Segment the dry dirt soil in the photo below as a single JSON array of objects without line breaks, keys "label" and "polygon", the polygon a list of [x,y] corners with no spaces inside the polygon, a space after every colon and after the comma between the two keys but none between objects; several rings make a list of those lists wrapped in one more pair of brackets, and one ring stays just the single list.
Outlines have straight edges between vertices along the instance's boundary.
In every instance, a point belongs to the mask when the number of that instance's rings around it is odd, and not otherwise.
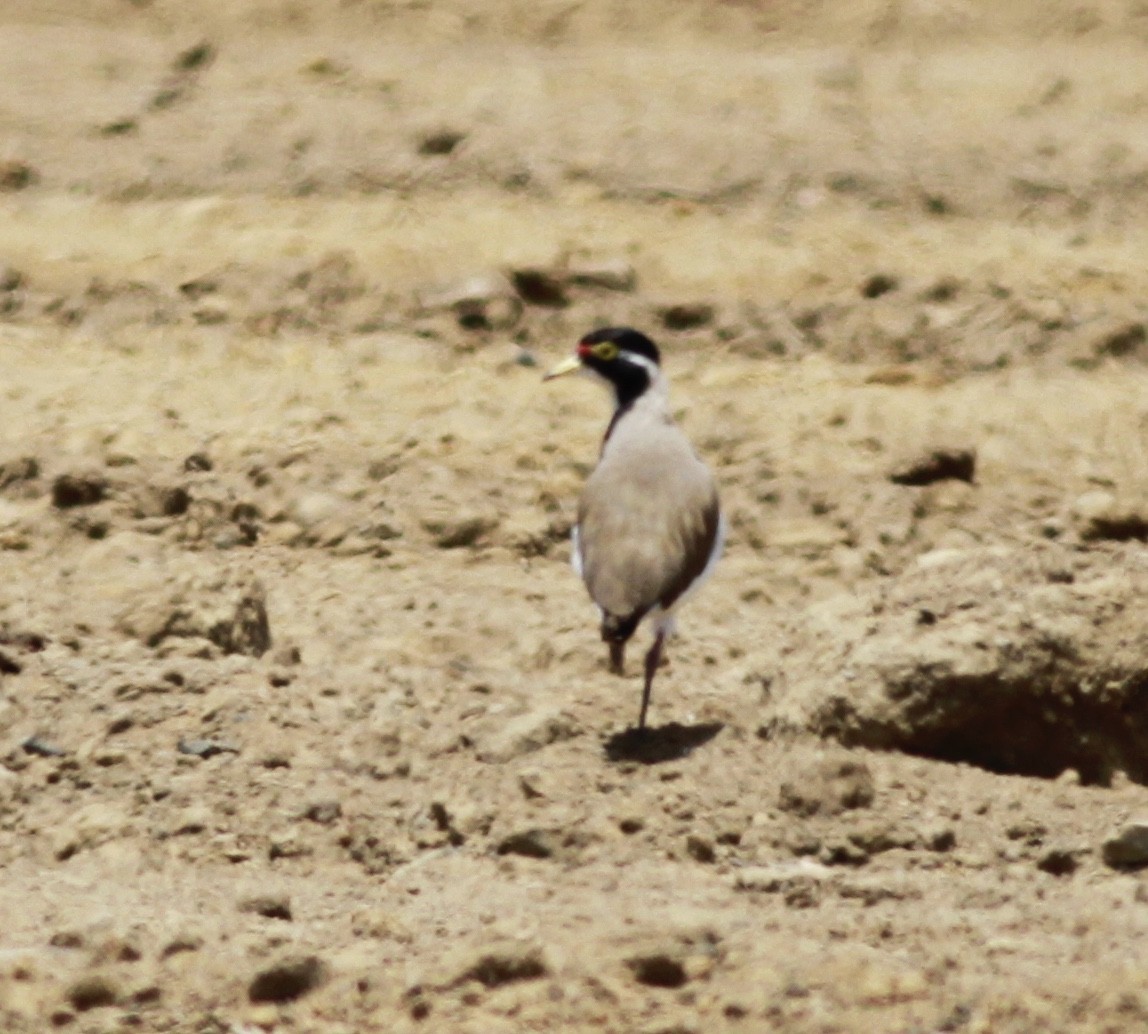
[{"label": "dry dirt soil", "polygon": [[[11,1032],[473,1031],[1124,1032],[1148,1026],[1148,562],[1148,262],[1148,7],[1140,0],[861,0],[857,3],[576,0],[2,0],[0,31],[0,1030]],[[682,423],[719,477],[731,535],[718,572],[686,612],[654,691],[652,734],[635,740],[639,674],[609,675],[592,608],[568,562],[570,519],[609,412],[593,385],[540,378],[591,327],[630,322],[660,341]]]}]

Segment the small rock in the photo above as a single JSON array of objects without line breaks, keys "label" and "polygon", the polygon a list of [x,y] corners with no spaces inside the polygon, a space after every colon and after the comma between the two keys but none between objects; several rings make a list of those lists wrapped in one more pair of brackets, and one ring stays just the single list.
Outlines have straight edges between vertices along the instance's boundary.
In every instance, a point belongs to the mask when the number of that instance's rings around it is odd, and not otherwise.
[{"label": "small rock", "polygon": [[321,959],[314,955],[309,955],[284,959],[274,963],[256,975],[249,986],[248,995],[251,1002],[287,1002],[297,1000],[322,985],[327,978],[327,971]]},{"label": "small rock", "polygon": [[888,478],[895,484],[919,488],[943,480],[957,480],[972,484],[974,480],[976,460],[976,450],[969,448],[936,448],[906,462],[891,472]]},{"label": "small rock", "polygon": [[54,481],[52,488],[52,500],[55,507],[62,509],[93,505],[102,501],[106,498],[109,486],[106,478],[99,474],[63,474]]},{"label": "small rock", "polygon": [[4,490],[12,485],[36,479],[40,474],[40,466],[36,457],[24,456],[0,462],[0,490]]},{"label": "small rock", "polygon": [[25,278],[22,272],[13,267],[0,262],[0,292],[5,293],[9,293],[19,289],[25,285]]},{"label": "small rock", "polygon": [[188,805],[174,816],[169,829],[169,836],[194,836],[204,832],[209,829],[215,817],[215,813],[211,807],[202,803]]},{"label": "small rock", "polygon": [[182,754],[206,759],[224,753],[239,753],[239,749],[231,744],[208,739],[187,739],[181,738],[177,743],[177,750]]},{"label": "small rock", "polygon": [[51,947],[68,950],[73,950],[85,947],[86,939],[83,933],[74,929],[65,929],[53,933],[48,942]]},{"label": "small rock", "polygon": [[1105,841],[1102,848],[1102,856],[1105,863],[1114,868],[1138,868],[1148,865],[1148,819],[1130,821],[1125,827]]},{"label": "small rock", "polygon": [[955,831],[950,826],[934,826],[923,831],[922,840],[928,850],[940,853],[948,852],[956,846],[957,840]]},{"label": "small rock", "polygon": [[546,859],[552,857],[558,849],[557,839],[553,831],[544,829],[534,828],[512,833],[502,839],[497,848],[497,853],[501,855],[513,854],[536,859]]},{"label": "small rock", "polygon": [[1129,322],[1107,329],[1096,338],[1093,348],[1097,356],[1125,357],[1138,352],[1148,339],[1148,329],[1143,322]]},{"label": "small rock", "polygon": [[712,840],[706,837],[695,834],[691,834],[687,837],[686,846],[687,853],[695,860],[705,864],[713,863],[716,859],[716,851]]},{"label": "small rock", "polygon": [[25,189],[35,184],[39,179],[39,175],[35,168],[27,162],[19,160],[0,161],[0,192],[13,192]]},{"label": "small rock", "polygon": [[782,893],[798,886],[809,886],[829,880],[834,874],[830,867],[803,857],[797,861],[758,866],[751,866],[740,869],[734,874],[733,885],[735,890],[750,892]]},{"label": "small rock", "polygon": [[510,271],[510,279],[519,297],[528,305],[553,308],[562,308],[569,304],[562,276],[550,270],[538,268],[521,268]]},{"label": "small rock", "polygon": [[477,742],[477,758],[484,763],[504,763],[518,757],[532,753],[552,744],[569,740],[581,734],[581,728],[575,719],[558,708],[531,711],[507,720],[492,721],[489,734],[479,734]]},{"label": "small rock", "polygon": [[166,959],[178,954],[199,951],[204,945],[204,939],[196,933],[184,932],[176,935],[163,946],[160,953],[161,959]]},{"label": "small rock", "polygon": [[679,303],[663,306],[656,310],[656,314],[665,328],[674,331],[681,331],[698,328],[712,323],[716,315],[715,305],[705,302],[695,302],[693,303]]},{"label": "small rock", "polygon": [[621,292],[633,292],[637,286],[637,275],[633,266],[624,259],[594,261],[573,261],[566,267],[566,280],[574,286]]},{"label": "small rock", "polygon": [[865,823],[847,833],[849,841],[868,855],[873,855],[896,849],[912,850],[920,846],[920,837],[915,828],[898,826],[881,819],[877,819],[869,823]]},{"label": "small rock", "polygon": [[139,128],[139,123],[137,119],[130,117],[121,117],[101,124],[98,128],[100,135],[107,137],[117,137],[135,134]]},{"label": "small rock", "polygon": [[25,753],[43,757],[62,757],[67,755],[66,751],[37,736],[33,736],[22,742],[21,747]]},{"label": "small rock", "polygon": [[265,918],[287,921],[292,921],[293,917],[290,900],[286,894],[263,894],[243,899],[238,906],[240,912],[259,915]]},{"label": "small rock", "polygon": [[389,939],[408,944],[413,938],[415,932],[393,911],[381,906],[372,906],[355,913],[352,918],[351,929],[354,936],[381,940]]},{"label": "small rock", "polygon": [[475,954],[472,948],[463,948],[460,953],[461,957],[451,962],[449,967],[457,972],[449,986],[458,986],[473,979],[487,988],[493,988],[512,983],[542,978],[549,971],[540,946],[512,941],[494,947],[484,946]]},{"label": "small rock", "polygon": [[305,529],[309,529],[328,521],[347,507],[345,501],[336,494],[323,492],[310,492],[297,497],[291,505],[289,511],[292,520]]},{"label": "small rock", "polygon": [[95,1008],[115,1005],[119,998],[119,991],[117,986],[107,974],[93,973],[81,977],[69,986],[66,995],[69,1004],[79,1012],[84,1012]]},{"label": "small rock", "polygon": [[782,783],[779,795],[779,807],[784,811],[803,817],[809,817],[816,814],[835,815],[847,810],[869,807],[874,798],[874,787],[871,772],[863,762],[831,757],[820,758],[800,771],[796,778]]},{"label": "small rock", "polygon": [[185,72],[207,67],[214,61],[216,54],[214,46],[208,41],[202,41],[182,51],[176,58],[173,64],[174,71]]},{"label": "small rock", "polygon": [[183,470],[190,472],[204,472],[211,471],[214,465],[210,456],[204,452],[196,452],[187,456],[183,463]]},{"label": "small rock", "polygon": [[897,289],[900,283],[899,279],[894,275],[883,273],[877,273],[866,278],[859,287],[859,292],[865,299],[874,299]]},{"label": "small rock", "polygon": [[258,581],[230,582],[225,579],[193,580],[174,590],[146,591],[123,611],[116,624],[119,630],[142,640],[150,647],[156,647],[169,638],[204,638],[215,644],[225,653],[261,657],[272,645],[264,590]]},{"label": "small rock", "polygon": [[114,805],[96,801],[80,809],[72,815],[67,825],[56,826],[51,836],[52,851],[57,861],[64,862],[81,852],[119,838],[131,830],[131,822],[124,810]]},{"label": "small rock", "polygon": [[90,956],[90,960],[93,965],[103,965],[113,963],[132,963],[140,961],[143,957],[143,952],[138,942],[133,938],[113,934],[103,938],[93,947]]},{"label": "small rock", "polygon": [[304,814],[306,819],[321,825],[330,825],[339,819],[342,815],[342,810],[340,802],[336,800],[325,800],[312,803],[306,810]]},{"label": "small rock", "polygon": [[435,545],[443,549],[469,548],[478,544],[498,523],[495,518],[479,515],[473,515],[441,520],[429,520],[424,522],[424,527],[433,537]]},{"label": "small rock", "polygon": [[673,954],[660,952],[636,955],[626,960],[627,967],[631,970],[637,982],[646,986],[674,989],[684,986],[689,979],[687,971],[682,961]]},{"label": "small rock", "polygon": [[1082,852],[1078,849],[1059,847],[1052,847],[1043,853],[1036,863],[1039,870],[1057,877],[1069,876],[1076,872],[1080,864],[1079,857]]},{"label": "small rock", "polygon": [[1113,493],[1100,489],[1081,494],[1074,502],[1072,508],[1072,517],[1082,539],[1087,542],[1104,541],[1148,541],[1148,516],[1135,507],[1120,504]]},{"label": "small rock", "polygon": [[429,156],[445,156],[451,154],[466,138],[466,133],[455,129],[447,128],[437,128],[426,132],[418,139],[417,150],[420,155]]},{"label": "small rock", "polygon": [[820,861],[827,866],[841,865],[850,866],[860,866],[865,864],[869,861],[870,853],[864,845],[856,842],[851,838],[833,838],[823,843],[819,854]]}]

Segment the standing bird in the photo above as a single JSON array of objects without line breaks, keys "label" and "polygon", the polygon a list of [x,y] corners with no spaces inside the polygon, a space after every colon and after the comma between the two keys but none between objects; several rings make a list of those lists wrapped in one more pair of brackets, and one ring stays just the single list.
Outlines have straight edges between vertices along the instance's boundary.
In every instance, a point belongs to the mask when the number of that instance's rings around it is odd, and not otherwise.
[{"label": "standing bird", "polygon": [[632,328],[612,327],[592,331],[579,342],[575,354],[546,374],[546,380],[576,371],[588,372],[613,390],[616,406],[603,440],[599,461],[583,488],[573,535],[573,564],[601,612],[601,636],[608,645],[611,671],[623,675],[625,645],[645,616],[653,621],[654,641],[645,657],[645,680],[637,729],[644,730],[652,685],[666,636],[673,631],[673,611],[710,573],[721,551],[725,530],[714,479],[674,421],[669,407],[668,382],[660,367],[659,349],[649,338]]}]

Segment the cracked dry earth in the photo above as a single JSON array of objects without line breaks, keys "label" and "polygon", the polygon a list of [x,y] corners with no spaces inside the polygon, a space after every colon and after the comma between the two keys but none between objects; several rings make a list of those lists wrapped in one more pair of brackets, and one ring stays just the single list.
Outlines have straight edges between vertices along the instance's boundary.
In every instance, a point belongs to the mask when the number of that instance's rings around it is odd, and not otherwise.
[{"label": "cracked dry earth", "polygon": [[[0,4],[0,355],[0,1030],[18,1032],[478,1031],[1129,1032],[1148,1023],[1148,636],[1142,616],[1148,581],[1148,314],[1144,300],[1146,29],[1140,5],[800,4],[443,4],[113,3]],[[539,374],[592,325],[637,324],[660,340],[683,424],[718,475],[731,527],[726,557],[684,618],[654,692],[651,738],[633,741],[640,681],[608,675],[592,609],[568,564],[570,519],[608,413],[583,383],[543,385]]]}]

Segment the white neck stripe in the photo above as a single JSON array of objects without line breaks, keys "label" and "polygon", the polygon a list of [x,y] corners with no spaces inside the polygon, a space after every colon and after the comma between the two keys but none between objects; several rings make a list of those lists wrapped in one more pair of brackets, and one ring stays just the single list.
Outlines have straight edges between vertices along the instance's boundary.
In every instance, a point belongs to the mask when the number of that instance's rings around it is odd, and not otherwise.
[{"label": "white neck stripe", "polygon": [[652,382],[658,376],[659,368],[655,362],[647,357],[635,352],[625,349],[621,349],[618,354],[618,358],[644,369]]}]

